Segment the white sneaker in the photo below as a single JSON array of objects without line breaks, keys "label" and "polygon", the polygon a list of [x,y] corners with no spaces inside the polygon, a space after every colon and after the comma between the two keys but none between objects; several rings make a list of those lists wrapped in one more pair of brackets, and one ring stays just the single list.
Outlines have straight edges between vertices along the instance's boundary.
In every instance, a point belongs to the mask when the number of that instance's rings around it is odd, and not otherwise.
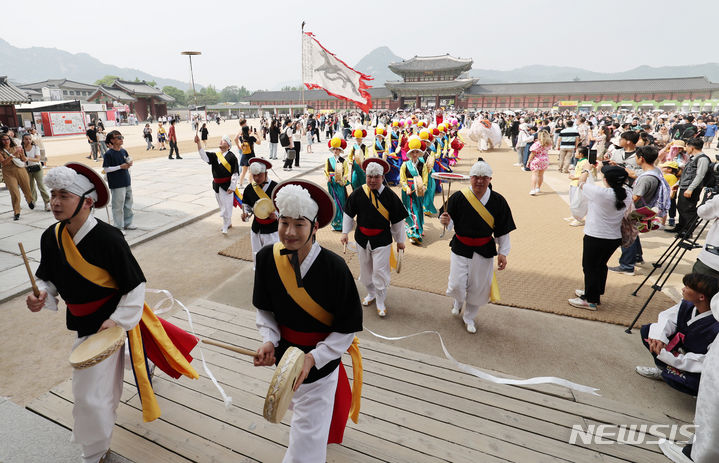
[{"label": "white sneaker", "polygon": [[369,295],[368,295],[362,300],[362,304],[363,306],[367,306],[371,304],[375,301],[375,297],[373,297]]},{"label": "white sneaker", "polygon": [[453,306],[451,310],[451,314],[455,316],[459,315],[460,313],[461,308]]},{"label": "white sneaker", "polygon": [[518,167],[523,165],[519,163],[514,163],[513,166]]},{"label": "white sneaker", "polygon": [[662,370],[656,367],[638,366],[635,368],[635,372],[642,376],[647,378],[659,380],[663,377],[661,377]]},{"label": "white sneaker", "polygon": [[531,191],[530,189],[529,195],[535,196],[536,195],[536,191],[537,190],[533,189]]},{"label": "white sneaker", "polygon": [[658,445],[661,450],[666,457],[670,460],[675,463],[691,463],[694,461],[688,457],[683,453],[682,448],[676,444],[665,439],[660,439]]},{"label": "white sneaker", "polygon": [[569,223],[569,225],[575,227],[579,226],[583,226],[585,222],[574,219],[574,220]]},{"label": "white sneaker", "polygon": [[468,333],[475,334],[477,330],[474,322],[468,322],[470,323],[466,323],[466,329]]},{"label": "white sneaker", "polygon": [[575,294],[576,296],[581,298],[582,297],[585,295],[585,291],[580,289],[575,289]]}]

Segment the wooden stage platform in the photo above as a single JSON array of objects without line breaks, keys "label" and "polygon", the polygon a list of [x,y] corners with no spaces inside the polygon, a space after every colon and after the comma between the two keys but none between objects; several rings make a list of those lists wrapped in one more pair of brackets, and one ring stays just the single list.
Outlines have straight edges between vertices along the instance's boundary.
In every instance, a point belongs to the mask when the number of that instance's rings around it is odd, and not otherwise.
[{"label": "wooden stage platform", "polygon": [[[331,445],[328,451],[328,462],[480,462],[640,462],[652,463],[665,461],[657,446],[648,444],[569,444],[572,425],[611,424],[671,424],[666,416],[646,413],[626,405],[552,386],[521,388],[488,383],[453,368],[447,360],[368,340],[365,334],[361,343],[364,367],[364,386],[359,424],[349,423],[343,445]],[[199,380],[173,380],[161,373],[155,376],[154,383],[163,417],[151,423],[142,423],[139,400],[129,371],[126,376],[125,388],[114,432],[112,451],[134,462],[281,462],[288,440],[289,412],[282,424],[271,424],[262,418],[263,401],[274,369],[253,367],[250,358],[204,344],[203,351],[213,373],[234,401],[229,412],[211,381],[204,376],[197,349],[193,364],[201,376]],[[251,349],[260,345],[253,312],[207,301],[201,300],[189,305],[197,335]],[[69,429],[72,424],[72,386],[67,380],[30,404],[27,408]],[[187,329],[184,312],[170,321]],[[349,355],[343,359],[351,375]]]}]

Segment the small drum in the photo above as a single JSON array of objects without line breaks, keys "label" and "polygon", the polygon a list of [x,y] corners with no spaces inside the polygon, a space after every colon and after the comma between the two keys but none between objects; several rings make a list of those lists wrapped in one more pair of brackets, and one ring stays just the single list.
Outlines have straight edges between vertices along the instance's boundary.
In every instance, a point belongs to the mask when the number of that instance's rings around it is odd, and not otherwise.
[{"label": "small drum", "polygon": [[275,211],[274,205],[271,199],[265,198],[259,198],[255,203],[253,207],[253,211],[255,216],[260,219],[265,219],[269,218],[271,214]]},{"label": "small drum", "polygon": [[417,175],[413,179],[416,194],[421,197],[425,195],[426,187],[423,182],[422,176]]},{"label": "small drum", "polygon": [[295,384],[303,369],[305,353],[297,347],[289,347],[285,352],[277,366],[273,376],[267,393],[263,410],[263,415],[265,419],[273,423],[280,423],[290,404],[294,391],[293,391]]},{"label": "small drum", "polygon": [[82,369],[94,366],[112,355],[124,345],[126,336],[123,328],[118,326],[103,330],[90,336],[73,350],[70,355],[69,362],[76,369]]},{"label": "small drum", "polygon": [[334,174],[334,178],[335,182],[341,186],[343,186],[346,184],[346,180],[344,176],[343,168],[343,164],[337,161],[336,161]]}]

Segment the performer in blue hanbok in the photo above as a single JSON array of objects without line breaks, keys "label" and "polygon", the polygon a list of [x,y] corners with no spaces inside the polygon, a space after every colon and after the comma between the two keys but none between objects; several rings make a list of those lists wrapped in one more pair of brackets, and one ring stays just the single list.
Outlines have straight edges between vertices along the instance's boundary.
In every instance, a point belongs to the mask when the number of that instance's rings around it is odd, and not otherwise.
[{"label": "performer in blue hanbok", "polygon": [[365,129],[355,129],[352,134],[355,140],[346,161],[346,170],[351,173],[350,181],[353,190],[360,188],[366,183],[366,178],[365,173],[361,166],[367,154],[367,146],[363,143],[363,139],[368,135]]},{"label": "performer in blue hanbok", "polygon": [[428,143],[428,147],[423,157],[424,162],[427,172],[426,189],[423,200],[424,215],[430,216],[438,213],[434,205],[434,198],[436,191],[437,183],[431,175],[435,168],[437,168],[436,163],[437,155],[438,151],[437,146],[437,139],[434,135],[433,131],[438,129],[424,129],[420,131],[420,138],[423,142]]},{"label": "performer in blue hanbok", "polygon": [[346,141],[338,135],[336,135],[328,141],[328,146],[332,154],[326,161],[324,170],[327,180],[327,187],[331,197],[335,203],[335,214],[331,223],[333,230],[338,231],[342,231],[343,210],[347,197],[346,185],[349,177],[349,173],[347,160],[341,157],[347,145]]},{"label": "performer in blue hanbok", "polygon": [[399,173],[402,163],[399,131],[400,125],[400,121],[393,121],[391,130],[389,134],[389,142],[387,145],[387,151],[384,159],[388,162],[390,169],[388,173],[385,177],[386,182],[391,186],[395,186],[399,184]]},{"label": "performer in blue hanbok", "polygon": [[426,149],[426,145],[418,136],[414,136],[409,139],[408,146],[408,152],[409,160],[403,163],[400,172],[400,183],[402,190],[402,201],[410,215],[406,218],[407,228],[407,235],[411,242],[416,245],[421,244],[423,237],[424,209],[423,205],[425,189],[428,179],[428,172],[424,163],[422,156]]}]

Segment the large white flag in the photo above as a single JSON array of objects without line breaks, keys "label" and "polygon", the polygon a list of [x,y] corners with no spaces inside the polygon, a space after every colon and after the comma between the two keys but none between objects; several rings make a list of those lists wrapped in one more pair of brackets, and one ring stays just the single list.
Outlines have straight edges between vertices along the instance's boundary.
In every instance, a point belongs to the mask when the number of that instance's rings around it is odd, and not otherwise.
[{"label": "large white flag", "polygon": [[371,97],[367,91],[370,87],[366,84],[366,80],[372,80],[371,76],[364,74],[353,69],[321,45],[311,32],[303,32],[303,81],[308,89],[323,89],[330,95],[353,102],[364,112],[368,112],[372,106]]}]

